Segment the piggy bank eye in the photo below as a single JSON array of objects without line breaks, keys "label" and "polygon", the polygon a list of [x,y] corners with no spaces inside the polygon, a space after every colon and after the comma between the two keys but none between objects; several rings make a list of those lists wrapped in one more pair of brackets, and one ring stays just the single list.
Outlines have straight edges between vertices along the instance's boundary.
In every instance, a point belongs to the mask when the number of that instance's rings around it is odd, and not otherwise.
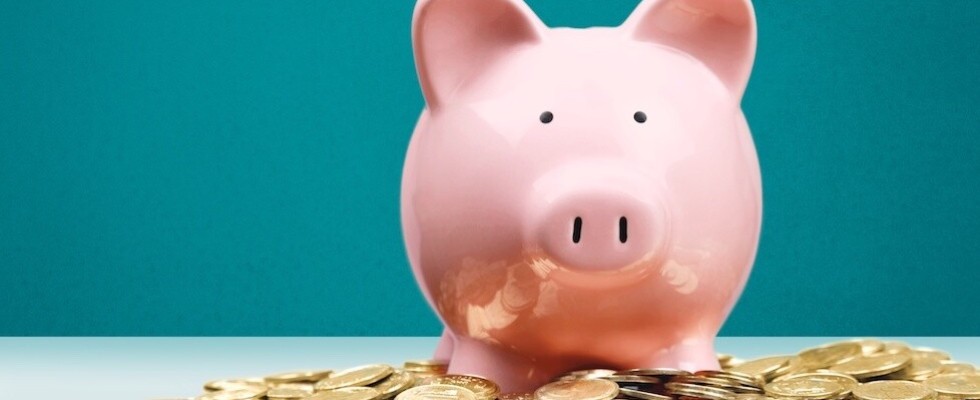
[{"label": "piggy bank eye", "polygon": [[553,121],[554,117],[553,113],[549,111],[546,111],[541,114],[539,118],[542,123],[547,124]]},{"label": "piggy bank eye", "polygon": [[638,123],[645,123],[647,120],[647,116],[644,112],[640,111],[639,111],[634,114],[634,120]]}]

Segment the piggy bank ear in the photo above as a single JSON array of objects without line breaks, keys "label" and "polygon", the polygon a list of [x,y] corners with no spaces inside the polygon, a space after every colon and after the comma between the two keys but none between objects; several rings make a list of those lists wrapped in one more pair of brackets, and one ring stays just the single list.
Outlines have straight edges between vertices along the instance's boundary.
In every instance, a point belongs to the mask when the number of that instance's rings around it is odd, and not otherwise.
[{"label": "piggy bank ear", "polygon": [[750,0],[644,0],[623,25],[636,40],[653,42],[678,49],[698,59],[711,69],[728,87],[732,93],[740,99],[744,92],[752,69],[756,47],[756,27],[754,13]]},{"label": "piggy bank ear", "polygon": [[546,27],[522,0],[420,0],[416,6],[413,23],[413,45],[420,84],[429,107],[434,108],[445,102],[472,77],[494,66],[495,62],[506,56],[520,46],[536,43],[541,40],[541,34]]}]

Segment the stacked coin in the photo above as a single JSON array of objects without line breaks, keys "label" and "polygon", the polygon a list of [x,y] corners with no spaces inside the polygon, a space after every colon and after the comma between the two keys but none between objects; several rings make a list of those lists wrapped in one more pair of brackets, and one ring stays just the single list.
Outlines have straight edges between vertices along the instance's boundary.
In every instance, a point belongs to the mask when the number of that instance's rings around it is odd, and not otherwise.
[{"label": "stacked coin", "polygon": [[721,371],[687,371],[665,368],[635,369],[626,370],[594,369],[568,372],[530,393],[501,393],[498,384],[478,376],[448,374],[446,363],[430,360],[408,361],[400,368],[379,364],[366,365],[339,371],[323,370],[289,372],[258,378],[216,380],[204,384],[205,394],[189,400],[537,400],[763,400],[767,399],[822,400],[980,400],[980,374],[972,364],[952,361],[948,353],[932,348],[912,347],[905,343],[872,339],[854,339],[805,349],[797,354],[775,355],[745,361],[728,354],[718,354]]}]

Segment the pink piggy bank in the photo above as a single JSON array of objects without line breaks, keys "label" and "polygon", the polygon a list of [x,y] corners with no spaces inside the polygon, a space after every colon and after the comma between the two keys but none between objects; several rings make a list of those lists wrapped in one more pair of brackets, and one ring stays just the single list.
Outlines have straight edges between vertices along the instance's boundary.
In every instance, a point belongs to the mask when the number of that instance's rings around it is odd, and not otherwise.
[{"label": "pink piggy bank", "polygon": [[420,83],[427,104],[408,147],[402,184],[401,211],[404,236],[412,269],[425,296],[447,327],[434,357],[449,361],[449,372],[480,375],[497,381],[505,392],[530,390],[567,371],[588,368],[619,369],[665,367],[694,370],[719,368],[712,342],[747,282],[757,249],[761,223],[761,182],[756,152],[740,103],[752,68],[756,39],[754,13],[749,0],[645,0],[619,28],[548,29],[522,0],[420,0],[414,14],[413,41]]}]

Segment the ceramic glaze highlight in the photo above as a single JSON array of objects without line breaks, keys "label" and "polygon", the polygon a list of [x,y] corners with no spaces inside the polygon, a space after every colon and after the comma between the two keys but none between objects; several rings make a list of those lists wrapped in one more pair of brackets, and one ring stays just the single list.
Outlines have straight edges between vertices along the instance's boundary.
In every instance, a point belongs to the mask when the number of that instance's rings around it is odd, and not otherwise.
[{"label": "ceramic glaze highlight", "polygon": [[693,370],[718,368],[712,341],[744,288],[756,253],[761,223],[761,183],[754,145],[740,106],[755,52],[755,23],[749,0],[646,0],[620,28],[547,28],[521,0],[421,0],[416,7],[413,38],[420,83],[427,103],[409,146],[402,183],[402,222],[409,259],[421,289],[447,327],[435,357],[450,360],[450,372],[481,375],[497,381],[507,391],[529,390],[566,371],[590,367],[614,368],[669,367]]}]

